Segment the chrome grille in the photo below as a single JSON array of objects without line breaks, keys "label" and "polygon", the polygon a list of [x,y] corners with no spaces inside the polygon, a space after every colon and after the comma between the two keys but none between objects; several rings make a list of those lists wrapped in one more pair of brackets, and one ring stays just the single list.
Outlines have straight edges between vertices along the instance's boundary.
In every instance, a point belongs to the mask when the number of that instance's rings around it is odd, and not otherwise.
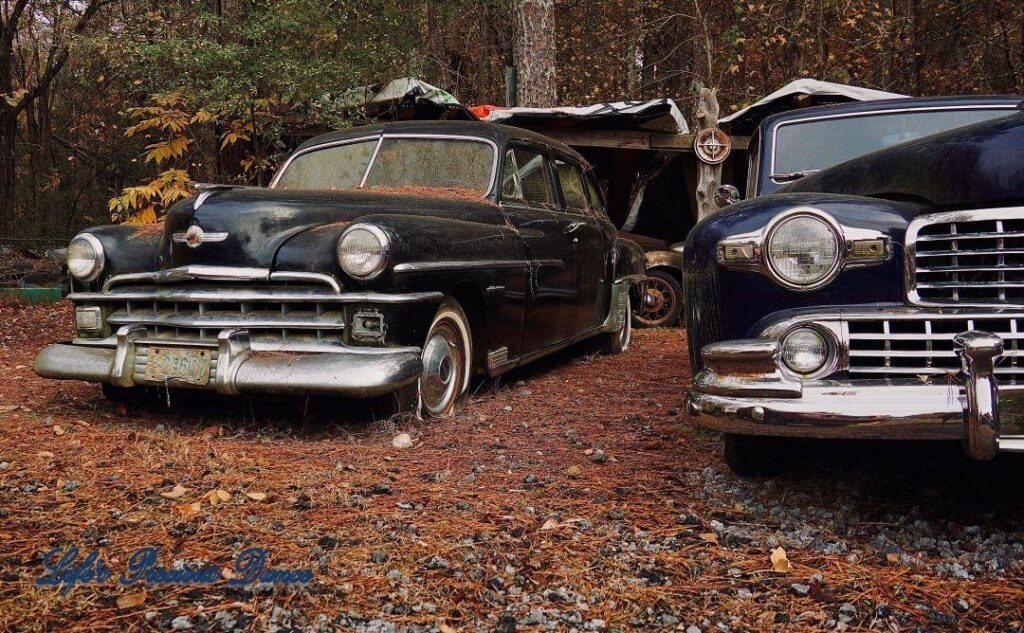
[{"label": "chrome grille", "polygon": [[972,329],[996,333],[1004,339],[1005,348],[1004,357],[996,370],[999,379],[1010,384],[1024,383],[1024,359],[1020,356],[1024,345],[1024,315],[1001,316],[989,315],[972,318],[956,315],[931,314],[926,316],[912,315],[906,317],[882,319],[852,319],[847,321],[849,352],[849,373],[856,378],[904,377],[908,378],[934,376],[957,372],[961,367],[953,348],[953,338],[958,334]]},{"label": "chrome grille", "polygon": [[335,300],[337,296],[320,288],[305,288],[293,286],[243,286],[176,285],[172,286],[123,286],[109,290],[100,297],[90,297],[103,306],[105,319],[113,332],[125,325],[144,325],[147,329],[147,338],[156,339],[215,342],[221,330],[238,328],[248,330],[253,343],[301,345],[341,344],[346,320],[345,305]]},{"label": "chrome grille", "polygon": [[908,287],[911,302],[926,305],[991,305],[1024,303],[1024,208],[1002,209],[944,213],[918,218],[909,227],[907,237],[908,248],[914,253],[908,274]]}]

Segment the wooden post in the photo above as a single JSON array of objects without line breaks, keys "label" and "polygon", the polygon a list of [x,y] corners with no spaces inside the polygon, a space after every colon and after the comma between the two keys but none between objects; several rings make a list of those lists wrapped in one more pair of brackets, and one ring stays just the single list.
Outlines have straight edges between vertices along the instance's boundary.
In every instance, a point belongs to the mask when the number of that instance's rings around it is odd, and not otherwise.
[{"label": "wooden post", "polygon": [[[696,197],[698,220],[701,220],[719,210],[715,200],[715,192],[720,183],[722,164],[710,165],[698,159],[698,167],[699,179],[696,192]],[[716,89],[701,87],[695,115],[696,125],[698,132],[705,129],[717,127],[718,122],[719,108]]]}]

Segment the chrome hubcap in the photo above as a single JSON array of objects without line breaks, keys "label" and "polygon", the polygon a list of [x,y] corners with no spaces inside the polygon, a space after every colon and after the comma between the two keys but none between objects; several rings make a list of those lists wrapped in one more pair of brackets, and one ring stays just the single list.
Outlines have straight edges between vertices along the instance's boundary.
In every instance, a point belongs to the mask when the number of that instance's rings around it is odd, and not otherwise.
[{"label": "chrome hubcap", "polygon": [[431,413],[442,413],[456,396],[459,385],[458,375],[462,365],[458,342],[457,334],[452,327],[445,323],[440,323],[430,335],[423,349],[422,358],[424,369],[420,382],[420,389],[424,407]]}]

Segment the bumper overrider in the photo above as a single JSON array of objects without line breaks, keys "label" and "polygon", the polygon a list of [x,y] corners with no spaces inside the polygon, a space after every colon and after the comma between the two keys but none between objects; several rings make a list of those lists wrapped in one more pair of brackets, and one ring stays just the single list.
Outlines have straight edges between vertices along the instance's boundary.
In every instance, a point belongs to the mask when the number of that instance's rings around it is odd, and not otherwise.
[{"label": "bumper overrider", "polygon": [[[255,394],[306,395],[337,395],[353,397],[372,397],[392,392],[416,381],[422,372],[420,348],[352,348],[322,353],[258,351],[250,347],[249,332],[243,329],[224,330],[219,333],[215,342],[181,341],[145,338],[147,331],[143,326],[123,326],[117,331],[115,347],[97,347],[66,343],[50,344],[38,354],[34,366],[35,373],[46,378],[104,382],[120,387],[161,386],[165,383],[146,381],[138,360],[141,351],[156,348],[164,349],[205,348],[217,359],[207,384],[200,386],[225,395]],[[196,385],[174,383],[170,386],[192,387]]]},{"label": "bumper overrider", "polygon": [[761,338],[727,341],[706,345],[701,353],[705,368],[695,377],[686,408],[702,428],[737,434],[821,438],[945,440],[960,439],[972,459],[992,459],[999,451],[1024,452],[1024,387],[1018,384],[999,386],[995,371],[1005,351],[1002,337],[983,331],[967,331],[951,337],[962,367],[930,385],[916,378],[799,380],[784,370],[778,338]]}]

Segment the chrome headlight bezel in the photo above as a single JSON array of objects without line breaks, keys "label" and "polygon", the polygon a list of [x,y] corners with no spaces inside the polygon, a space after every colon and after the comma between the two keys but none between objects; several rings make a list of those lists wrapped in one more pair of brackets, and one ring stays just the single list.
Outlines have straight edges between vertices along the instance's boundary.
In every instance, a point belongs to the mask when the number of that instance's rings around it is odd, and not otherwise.
[{"label": "chrome headlight bezel", "polygon": [[[756,272],[770,279],[778,285],[794,292],[810,292],[828,286],[845,270],[884,263],[893,257],[892,240],[888,235],[877,230],[846,226],[837,221],[832,215],[818,208],[807,206],[796,206],[775,214],[760,230],[728,236],[717,243],[715,253],[717,264],[726,269]],[[824,276],[808,284],[794,283],[780,274],[770,256],[769,247],[772,238],[785,223],[800,217],[811,217],[827,226],[837,243],[837,259]]]},{"label": "chrome headlight bezel", "polygon": [[[836,372],[840,359],[840,344],[835,332],[812,323],[802,323],[786,331],[779,339],[779,364],[783,371],[801,380],[815,379]],[[820,338],[825,349],[825,354],[820,364],[816,367],[806,371],[795,368],[785,360],[786,352],[786,344],[790,337],[804,331],[812,333]]]},{"label": "chrome headlight bezel", "polygon": [[[777,215],[766,228],[763,244],[763,258],[773,278],[779,285],[798,291],[812,291],[829,284],[838,275],[844,264],[845,245],[845,239],[842,228],[832,216],[822,211],[809,207],[803,207],[790,210],[782,214]],[[782,228],[791,222],[802,218],[809,218],[822,224],[831,235],[835,246],[836,256],[830,267],[819,277],[805,283],[801,283],[788,278],[780,272],[778,262],[773,259],[771,253],[772,242]]]},{"label": "chrome headlight bezel", "polygon": [[[391,241],[387,234],[380,228],[371,224],[354,224],[345,229],[338,239],[336,246],[336,260],[344,273],[356,279],[369,280],[379,276],[389,265],[391,257]],[[375,264],[367,270],[355,270],[346,265],[345,254],[343,250],[347,239],[355,233],[360,231],[368,233],[376,239],[379,245],[380,254]]]},{"label": "chrome headlight bezel", "polygon": [[[68,250],[68,254],[65,262],[70,276],[79,281],[86,282],[92,281],[99,277],[105,266],[105,253],[102,244],[99,239],[89,233],[81,233],[73,238],[69,243]],[[76,242],[84,242],[91,250],[93,254],[93,259],[91,267],[88,271],[83,274],[77,274],[71,264],[71,259],[72,249]]]}]

